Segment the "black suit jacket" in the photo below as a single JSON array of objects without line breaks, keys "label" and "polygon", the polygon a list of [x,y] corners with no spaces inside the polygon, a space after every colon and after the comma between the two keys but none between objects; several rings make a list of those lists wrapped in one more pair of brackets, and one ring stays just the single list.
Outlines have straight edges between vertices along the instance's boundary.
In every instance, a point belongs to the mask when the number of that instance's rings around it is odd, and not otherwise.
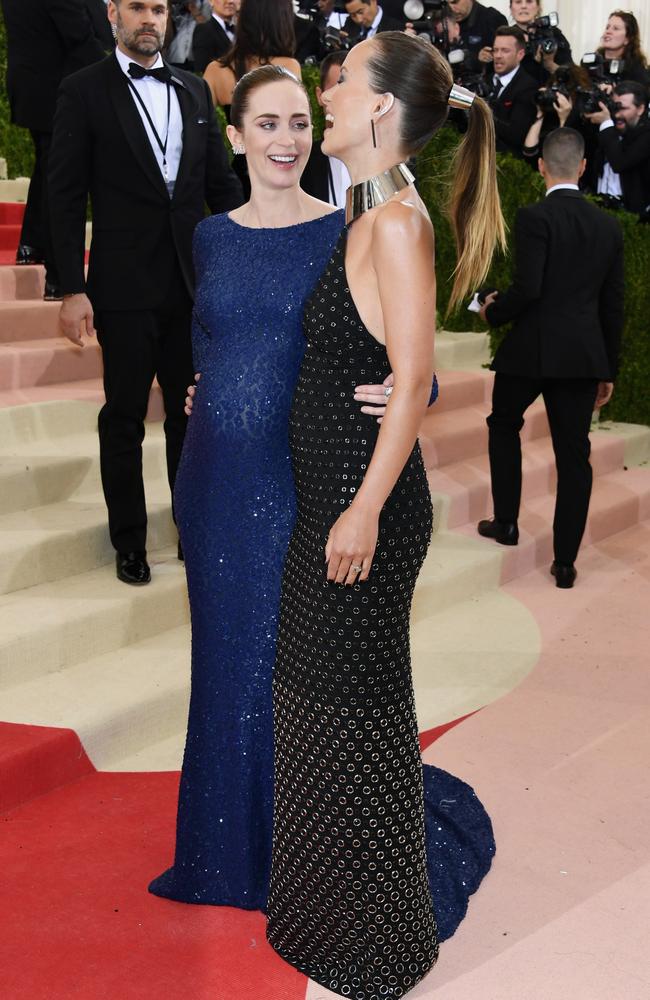
[{"label": "black suit jacket", "polygon": [[598,177],[606,160],[620,177],[624,206],[629,212],[640,213],[650,204],[650,122],[642,120],[635,128],[627,130],[621,135],[614,126],[599,132],[598,138],[601,155],[598,159]]},{"label": "black suit jacket", "polygon": [[474,52],[478,52],[483,48],[492,46],[497,28],[508,24],[506,17],[494,8],[485,6],[479,3],[475,2],[467,18],[459,22],[461,47],[466,48]]},{"label": "black suit jacket", "polygon": [[96,37],[85,0],[1,0],[7,35],[8,62],[7,69],[7,89],[10,103],[12,122],[38,132],[52,132],[57,92],[61,80],[67,75],[104,58],[106,53],[104,44]]},{"label": "black suit jacket", "polygon": [[108,19],[107,12],[107,4],[102,0],[85,0],[86,8],[93,27],[93,32],[106,52],[109,53],[116,46],[111,24]]},{"label": "black suit jacket", "polygon": [[[68,77],[61,85],[51,151],[49,180],[53,243],[64,294],[86,291],[96,309],[115,310],[153,309],[163,300],[167,283],[178,260],[189,291],[193,291],[192,240],[195,227],[204,216],[206,201],[212,212],[224,212],[243,203],[242,188],[230,168],[207,85],[192,74],[173,68],[183,121],[183,151],[173,197],[169,195],[127,80],[114,54],[102,62]],[[84,235],[88,194],[92,200],[93,232],[87,284],[84,278]]]},{"label": "black suit jacket", "polygon": [[512,322],[513,326],[496,353],[492,367],[497,372],[530,377],[587,378],[610,381],[616,377],[623,319],[624,271],[622,230],[615,219],[586,200],[580,192],[564,189],[548,195],[542,202],[518,210],[515,229],[516,252],[513,283],[486,311],[488,322],[495,327]]},{"label": "black suit jacket", "polygon": [[495,122],[496,138],[496,147],[498,152],[508,152],[517,156],[523,156],[523,147],[527,133],[537,114],[535,97],[539,84],[520,67],[514,78],[501,92],[499,96],[490,100]]},{"label": "black suit jacket", "polygon": [[209,63],[222,57],[231,47],[232,43],[227,33],[213,16],[207,21],[196,25],[193,37],[193,54],[194,68],[197,73],[204,73]]}]

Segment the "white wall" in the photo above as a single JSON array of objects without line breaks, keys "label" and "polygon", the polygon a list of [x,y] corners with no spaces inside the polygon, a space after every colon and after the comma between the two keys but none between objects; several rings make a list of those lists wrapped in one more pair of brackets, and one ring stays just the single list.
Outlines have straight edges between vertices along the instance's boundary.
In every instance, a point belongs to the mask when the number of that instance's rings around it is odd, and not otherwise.
[{"label": "white wall", "polygon": [[[616,9],[631,10],[639,22],[641,31],[642,45],[646,55],[650,56],[650,0],[573,0],[544,0],[544,12],[557,11],[560,18],[560,25],[564,33],[571,43],[574,57],[577,63],[585,52],[594,50],[598,45],[609,14]],[[494,6],[508,17],[509,11],[509,0],[480,0],[487,6]]]}]

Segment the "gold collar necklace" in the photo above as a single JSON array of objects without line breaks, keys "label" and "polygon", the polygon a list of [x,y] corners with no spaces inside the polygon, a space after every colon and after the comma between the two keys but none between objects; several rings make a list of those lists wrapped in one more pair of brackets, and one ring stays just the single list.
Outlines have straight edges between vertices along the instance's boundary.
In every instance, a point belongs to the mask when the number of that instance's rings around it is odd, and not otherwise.
[{"label": "gold collar necklace", "polygon": [[415,178],[408,168],[405,163],[400,163],[377,175],[352,186],[348,189],[346,199],[346,222],[349,224],[361,215],[377,206],[386,202],[395,194],[414,183]]}]

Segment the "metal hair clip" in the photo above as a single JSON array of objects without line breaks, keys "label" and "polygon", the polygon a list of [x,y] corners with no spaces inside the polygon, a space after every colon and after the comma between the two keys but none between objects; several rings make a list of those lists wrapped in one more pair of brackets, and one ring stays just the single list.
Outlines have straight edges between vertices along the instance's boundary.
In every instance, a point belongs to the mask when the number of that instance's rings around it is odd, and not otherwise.
[{"label": "metal hair clip", "polygon": [[474,93],[460,85],[454,84],[451,88],[448,99],[449,106],[460,110],[469,110],[476,97]]}]

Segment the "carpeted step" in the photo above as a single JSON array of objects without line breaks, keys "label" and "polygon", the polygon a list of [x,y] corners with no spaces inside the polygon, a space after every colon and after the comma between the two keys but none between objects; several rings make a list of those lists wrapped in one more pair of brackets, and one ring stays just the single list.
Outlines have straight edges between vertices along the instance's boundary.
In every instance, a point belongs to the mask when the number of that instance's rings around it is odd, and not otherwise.
[{"label": "carpeted step", "polygon": [[0,223],[0,250],[7,250],[15,252],[19,246],[22,224],[4,224]]},{"label": "carpeted step", "polygon": [[3,690],[3,716],[8,721],[23,721],[31,725],[65,726],[78,734],[86,752],[96,768],[105,769],[119,759],[163,738],[182,733],[187,722],[189,682],[189,626],[163,631],[115,651],[106,653],[40,678]]},{"label": "carpeted step", "polygon": [[93,657],[117,651],[156,634],[167,628],[172,629],[187,623],[189,615],[184,567],[176,558],[176,546],[150,552],[149,558],[152,569],[152,583],[143,587],[130,586],[117,581],[113,562],[98,569],[0,596],[0,687],[3,691],[11,686],[40,678]]},{"label": "carpeted step", "polygon": [[0,722],[0,815],[36,797],[57,789],[94,771],[77,734],[68,729],[61,728],[57,729]]},{"label": "carpeted step", "polygon": [[493,375],[489,372],[465,370],[457,371],[445,370],[438,373],[439,391],[439,397],[432,408],[432,415],[459,409],[468,406],[488,404],[491,397]]},{"label": "carpeted step", "polygon": [[463,332],[452,332],[441,330],[436,334],[435,359],[435,365],[438,372],[446,369],[459,370],[467,368],[478,370],[484,365],[489,364],[490,359],[489,338],[487,333]]},{"label": "carpeted step", "polygon": [[[0,266],[0,303],[11,302],[24,302],[32,300],[42,300],[44,289],[45,276],[44,267],[40,265],[22,265],[20,266]],[[0,341],[4,333],[4,322],[0,311]]]},{"label": "carpeted step", "polygon": [[[38,298],[24,301],[12,300],[0,301],[0,342],[2,353],[13,346],[25,342],[45,341],[51,338],[58,340],[73,348],[72,344],[59,335],[58,324],[60,302],[45,302]],[[18,272],[22,271],[31,276],[21,280],[26,283],[36,281],[35,268],[16,268]],[[0,274],[5,269],[0,269]]]},{"label": "carpeted step", "polygon": [[101,351],[96,340],[89,341],[83,349],[77,348],[67,341],[38,339],[22,342],[6,343],[0,350],[0,390],[20,389],[33,386],[55,384],[100,377],[102,372]]},{"label": "carpeted step", "polygon": [[15,225],[22,225],[26,206],[24,202],[16,202],[0,201],[0,225],[4,225],[8,224]]}]

